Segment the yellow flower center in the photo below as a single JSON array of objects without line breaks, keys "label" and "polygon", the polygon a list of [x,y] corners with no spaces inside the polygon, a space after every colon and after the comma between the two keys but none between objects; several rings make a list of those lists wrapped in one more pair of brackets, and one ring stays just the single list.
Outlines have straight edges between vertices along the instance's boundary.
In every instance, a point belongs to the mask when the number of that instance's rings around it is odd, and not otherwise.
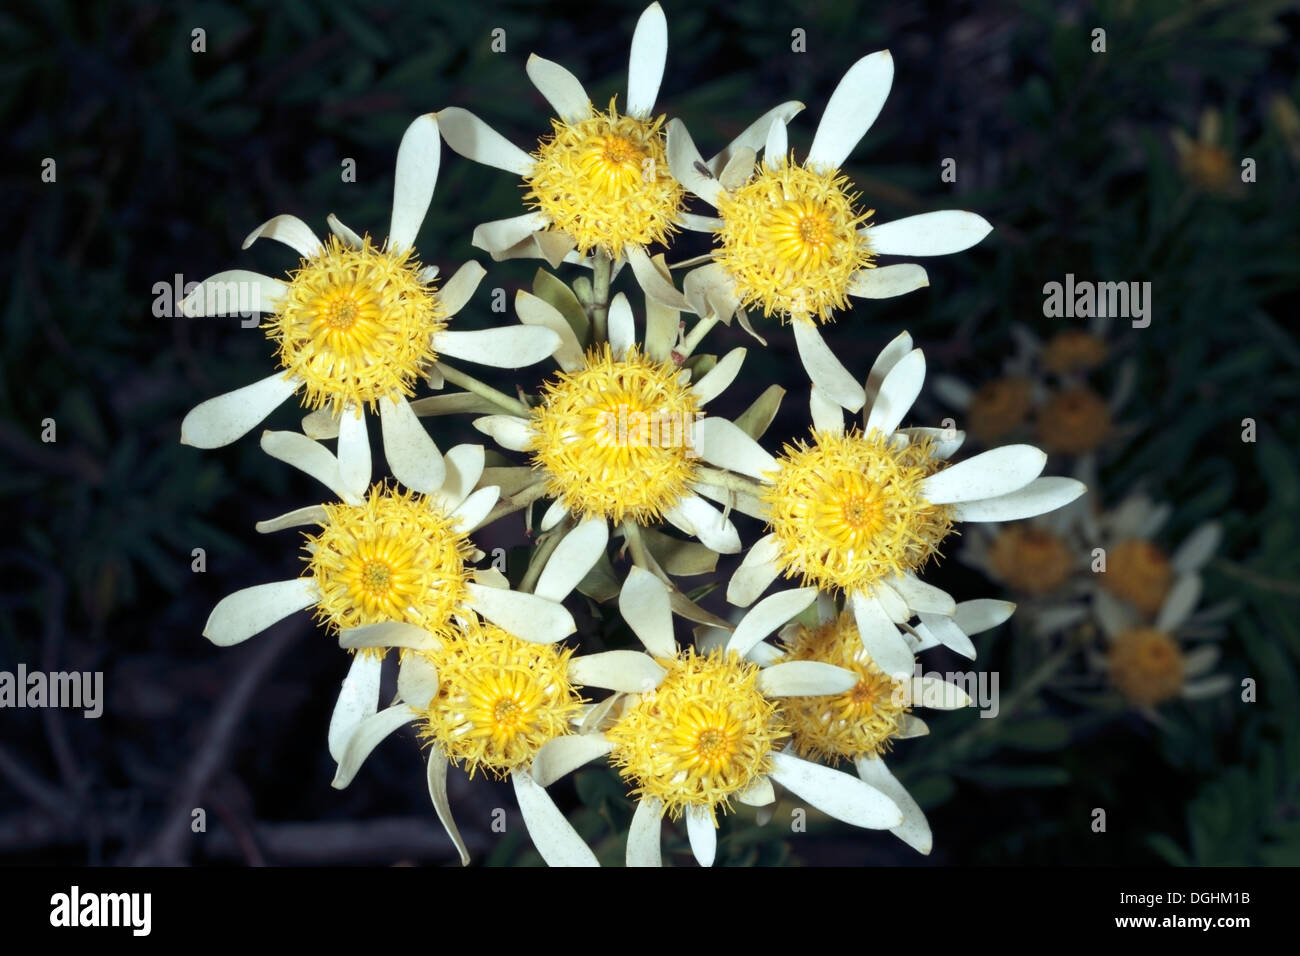
[{"label": "yellow flower center", "polygon": [[1019,592],[1032,595],[1046,594],[1060,587],[1069,577],[1073,564],[1072,556],[1063,538],[1053,532],[1025,525],[1012,525],[1004,528],[994,540],[989,550],[989,561],[997,577],[1009,587]]},{"label": "yellow flower center", "polygon": [[852,614],[846,612],[816,628],[799,626],[783,638],[787,660],[821,662],[844,668],[858,674],[859,681],[852,689],[842,694],[816,697],[790,697],[781,701],[781,711],[791,728],[796,753],[813,760],[833,762],[841,758],[849,759],[882,754],[891,747],[902,717],[910,710],[904,703],[901,683],[878,668],[864,648]]},{"label": "yellow flower center", "polygon": [[1068,330],[1057,334],[1045,346],[1042,357],[1043,366],[1047,371],[1059,374],[1088,371],[1097,367],[1105,361],[1108,352],[1105,342],[1096,336],[1078,330]]},{"label": "yellow flower center", "polygon": [[432,346],[433,336],[447,325],[432,284],[419,279],[421,267],[410,250],[395,254],[376,248],[367,237],[361,249],[352,249],[332,235],[318,255],[304,261],[291,277],[277,312],[262,326],[278,347],[278,360],[288,374],[304,380],[304,405],[314,409],[328,405],[336,414],[347,404],[374,406],[378,398],[410,394],[423,365],[437,359]]},{"label": "yellow flower center", "polygon": [[1025,421],[1030,409],[1030,384],[1026,379],[1011,378],[996,380],[986,383],[977,390],[968,409],[969,430],[974,437],[987,444],[999,440]]},{"label": "yellow flower center", "polygon": [[1150,541],[1138,539],[1126,539],[1111,548],[1107,556],[1107,571],[1101,578],[1102,585],[1113,594],[1130,603],[1142,613],[1150,617],[1157,613],[1165,600],[1173,581],[1173,569],[1163,550]]},{"label": "yellow flower center", "polygon": [[325,504],[326,520],[320,534],[306,536],[308,573],[313,576],[322,595],[316,614],[334,630],[352,628],[388,621],[401,621],[425,628],[436,636],[446,636],[456,629],[451,616],[467,595],[465,559],[473,548],[438,505],[423,496],[395,491],[376,484],[362,505]]},{"label": "yellow flower center", "polygon": [[590,117],[572,124],[553,119],[553,134],[541,142],[534,155],[535,167],[524,179],[528,189],[524,200],[544,214],[555,229],[572,236],[581,255],[598,248],[617,260],[626,245],[643,246],[665,242],[676,229],[674,222],[683,207],[684,189],[669,175],[661,117],[649,121],[618,115],[613,100],[607,113],[594,111]]},{"label": "yellow flower center", "polygon": [[1081,386],[1055,394],[1039,412],[1038,431],[1040,442],[1047,451],[1059,454],[1083,454],[1097,450],[1110,435],[1112,426],[1111,415],[1106,402],[1091,389]]},{"label": "yellow flower center", "polygon": [[534,464],[546,471],[549,495],[563,497],[570,510],[585,516],[600,516],[617,522],[628,516],[642,524],[657,521],[687,493],[696,471],[693,443],[693,424],[702,414],[690,386],[677,382],[681,369],[671,364],[653,362],[634,350],[621,360],[614,360],[608,344],[588,354],[586,367],[544,383],[541,404],[532,410]]},{"label": "yellow flower center", "polygon": [[1168,633],[1151,628],[1136,628],[1121,633],[1110,647],[1108,659],[1108,670],[1111,681],[1129,700],[1138,705],[1153,706],[1178,696],[1183,686],[1185,671],[1184,655],[1176,642]]},{"label": "yellow flower center", "polygon": [[463,764],[471,777],[480,769],[498,778],[529,765],[544,743],[568,733],[582,702],[566,675],[572,650],[525,641],[492,624],[475,621],[429,657],[438,670],[439,691],[421,716],[419,735],[441,748],[454,763]]},{"label": "yellow flower center", "polygon": [[931,505],[922,495],[921,483],[944,463],[932,456],[933,443],[927,440],[900,447],[874,431],[866,435],[853,431],[842,435],[814,432],[812,446],[799,442],[784,449],[779,468],[761,499],[769,508],[769,526],[776,536],[784,575],[826,590],[868,590],[880,579],[920,568],[935,553],[952,526],[951,507]]},{"label": "yellow flower center", "polygon": [[742,187],[719,198],[718,211],[723,223],[716,237],[719,247],[714,256],[735,282],[743,306],[760,305],[765,316],[776,315],[827,322],[834,310],[846,308],[850,279],[857,270],[871,267],[873,258],[867,240],[856,232],[875,211],[857,212],[858,194],[848,192],[849,180],[837,171],[817,172],[783,158],[777,169],[759,165],[754,176]]},{"label": "yellow flower center", "polygon": [[770,770],[770,752],[787,733],[773,704],[758,690],[758,667],[735,654],[717,651],[703,658],[690,649],[674,660],[659,660],[668,672],[655,691],[638,696],[606,734],[615,745],[610,756],[637,796],[659,799],[668,814],[676,819],[688,805],[707,809],[715,823],[717,808],[730,809],[730,799]]}]

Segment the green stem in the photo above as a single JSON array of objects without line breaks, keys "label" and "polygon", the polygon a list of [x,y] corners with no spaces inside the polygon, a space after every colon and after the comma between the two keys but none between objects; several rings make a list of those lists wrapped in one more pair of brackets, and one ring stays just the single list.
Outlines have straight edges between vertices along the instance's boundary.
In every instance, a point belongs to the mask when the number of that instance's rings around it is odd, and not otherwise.
[{"label": "green stem", "polygon": [[531,411],[528,406],[479,380],[467,374],[442,363],[437,363],[437,368],[445,380],[485,399],[514,414],[527,418],[531,416]]},{"label": "green stem", "polygon": [[593,255],[593,286],[592,301],[588,310],[588,316],[592,325],[592,344],[600,345],[608,341],[607,323],[612,267],[611,259],[604,251],[596,250]]},{"label": "green stem", "polygon": [[631,519],[625,518],[622,522],[625,540],[635,565],[653,573],[667,584],[671,588],[675,587],[650,554],[646,547],[639,528]]},{"label": "green stem", "polygon": [[529,564],[521,581],[518,590],[525,593],[532,593],[545,566],[558,545],[573,525],[572,515],[565,518],[558,526],[538,537],[536,549],[530,559]]},{"label": "green stem", "polygon": [[728,472],[702,465],[697,465],[697,480],[705,484],[758,497],[763,493],[763,486],[748,477]]},{"label": "green stem", "polygon": [[489,524],[503,517],[523,509],[545,495],[547,484],[543,479],[534,484],[527,486],[508,498],[501,501],[494,507],[484,521],[483,525]]},{"label": "green stem", "polygon": [[680,347],[676,350],[683,360],[690,356],[703,338],[719,320],[719,316],[715,315],[711,317],[700,319],[685,337]]}]

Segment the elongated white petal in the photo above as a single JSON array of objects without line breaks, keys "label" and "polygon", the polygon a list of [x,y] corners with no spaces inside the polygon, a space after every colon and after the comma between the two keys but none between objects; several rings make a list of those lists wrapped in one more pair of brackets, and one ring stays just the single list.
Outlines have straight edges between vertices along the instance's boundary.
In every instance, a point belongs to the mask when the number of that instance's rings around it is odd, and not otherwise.
[{"label": "elongated white petal", "polygon": [[486,274],[486,270],[478,263],[472,260],[464,263],[438,291],[437,298],[446,317],[456,315],[467,304]]},{"label": "elongated white petal", "polygon": [[906,435],[910,441],[918,441],[924,439],[929,439],[934,443],[931,452],[931,457],[943,460],[951,459],[964,443],[966,434],[963,430],[948,428],[939,428],[923,426],[910,427],[898,429],[898,433]]},{"label": "elongated white petal", "polygon": [[562,344],[559,335],[550,329],[531,326],[509,326],[471,331],[442,331],[435,336],[434,347],[440,354],[498,368],[516,369],[535,364],[550,356]]},{"label": "elongated white petal", "polygon": [[1087,490],[1083,483],[1071,478],[1057,477],[1039,477],[1018,490],[994,497],[959,503],[955,509],[957,520],[979,522],[1019,520],[1056,510],[1081,496]]},{"label": "elongated white petal", "polygon": [[728,324],[739,307],[740,299],[733,281],[720,264],[711,263],[689,271],[682,281],[683,294],[694,312],[702,318],[716,316]]},{"label": "elongated white petal", "polygon": [[704,808],[690,804],[685,810],[685,819],[689,843],[697,862],[703,867],[711,867],[715,861],[717,844],[717,831],[708,811]]},{"label": "elongated white petal", "polygon": [[898,739],[911,739],[929,734],[929,728],[922,719],[912,714],[901,714],[899,722],[899,727],[897,735]]},{"label": "elongated white petal", "polygon": [[521,813],[532,841],[545,862],[551,867],[599,866],[596,857],[555,805],[544,788],[535,781],[526,770],[517,769],[510,775]]},{"label": "elongated white petal", "polygon": [[442,138],[453,151],[462,156],[476,162],[523,176],[532,170],[535,161],[529,155],[503,137],[473,113],[458,107],[449,107],[437,113],[438,125]]},{"label": "elongated white petal", "polygon": [[772,764],[771,777],[798,797],[830,816],[853,825],[875,829],[886,829],[900,825],[904,815],[890,798],[857,778],[833,769],[806,761],[786,753],[774,752],[771,756]]},{"label": "elongated white petal", "polygon": [[630,867],[661,867],[662,863],[660,844],[662,812],[660,802],[651,798],[644,798],[638,801],[629,829],[626,852],[626,865]]},{"label": "elongated white petal", "polygon": [[467,586],[470,593],[470,606],[488,620],[520,638],[539,643],[553,643],[573,633],[577,629],[572,616],[561,604],[530,594],[492,588],[470,582]]},{"label": "elongated white petal", "polygon": [[832,94],[821,119],[806,161],[807,165],[830,169],[839,169],[878,116],[889,94],[894,74],[894,65],[890,51],[884,50],[865,56],[857,61],[843,77]]},{"label": "elongated white petal", "polygon": [[1203,699],[1225,693],[1235,685],[1232,677],[1228,675],[1217,675],[1203,680],[1185,683],[1180,696],[1190,700]]},{"label": "elongated white petal", "polygon": [[437,667],[427,656],[419,654],[409,654],[402,659],[399,669],[397,684],[398,695],[402,701],[419,710],[427,709],[431,700],[438,691],[439,681]]},{"label": "elongated white petal", "polygon": [[1155,628],[1167,632],[1172,632],[1178,629],[1191,615],[1200,599],[1202,588],[1202,583],[1199,575],[1193,573],[1182,576],[1176,579],[1157,615]]},{"label": "elongated white petal", "polygon": [[743,657],[753,646],[811,605],[817,595],[816,588],[808,587],[778,592],[760,601],[742,618],[726,647]]},{"label": "elongated white petal", "polygon": [[253,230],[242,243],[242,248],[247,249],[258,239],[263,237],[277,240],[295,250],[303,259],[309,259],[319,254],[322,250],[322,244],[310,227],[298,217],[286,214],[273,217]]},{"label": "elongated white petal", "polygon": [[858,232],[865,235],[874,253],[884,255],[931,256],[952,254],[967,249],[981,241],[992,230],[992,226],[979,215],[966,211],[945,210],[915,215],[886,223],[866,227]]},{"label": "elongated white petal", "polygon": [[700,170],[703,160],[685,124],[679,119],[674,119],[668,124],[666,150],[672,175],[689,191],[716,208],[722,187],[712,171],[707,175]]},{"label": "elongated white petal", "polygon": [[569,677],[575,684],[602,688],[628,693],[644,693],[654,689],[666,674],[665,669],[645,653],[629,650],[614,650],[580,656],[572,658],[569,665]]},{"label": "elongated white petal", "polygon": [[734,525],[704,499],[694,494],[688,494],[664,512],[664,518],[679,529],[698,538],[705,546],[720,554],[737,554],[742,548],[738,532]]},{"label": "elongated white petal", "polygon": [[923,267],[913,263],[902,263],[876,268],[859,270],[851,277],[847,290],[848,294],[860,298],[877,300],[896,297],[929,285],[927,272]]},{"label": "elongated white petal", "polygon": [[330,213],[327,217],[327,224],[331,232],[345,243],[349,247],[353,249],[361,249],[364,244],[362,237],[344,223],[334,214]]},{"label": "elongated white petal", "polygon": [[763,668],[758,677],[758,688],[765,696],[820,696],[840,694],[851,690],[859,681],[854,672],[832,665],[816,661],[790,661]]},{"label": "elongated white petal", "polygon": [[629,244],[624,248],[624,255],[633,272],[638,284],[648,297],[666,306],[682,311],[688,311],[691,307],[687,299],[674,286],[670,277],[665,274],[666,266],[661,269],[642,247]]},{"label": "elongated white petal", "polygon": [[734,605],[746,607],[755,601],[779,575],[781,570],[779,562],[780,548],[775,534],[768,534],[753,544],[729,582],[726,594],[727,600]]},{"label": "elongated white petal", "polygon": [[359,409],[350,406],[345,408],[340,418],[338,442],[338,466],[344,486],[356,498],[364,496],[370,484],[371,472],[371,454],[365,414]]},{"label": "elongated white petal", "polygon": [[959,654],[970,659],[976,659],[976,649],[967,634],[961,629],[953,618],[942,614],[923,612],[918,615],[922,626],[931,633],[939,643]]},{"label": "elongated white petal", "polygon": [[844,430],[844,413],[840,405],[830,399],[814,385],[810,388],[810,411],[814,429],[819,432],[827,432],[834,435],[842,435]]},{"label": "elongated white petal", "polygon": [[900,593],[887,583],[881,581],[874,585],[871,592],[871,596],[879,605],[893,623],[902,623],[910,619],[912,614],[907,602]]},{"label": "elongated white petal", "polygon": [[889,585],[902,596],[910,609],[944,615],[953,615],[956,610],[956,603],[948,593],[921,580],[910,572],[900,577],[890,578]]},{"label": "elongated white petal", "polygon": [[539,785],[545,787],[582,766],[609,753],[613,746],[613,742],[598,732],[563,736],[551,740],[541,747],[532,763],[531,774]]},{"label": "elongated white petal", "polygon": [[1184,672],[1185,678],[1196,678],[1213,669],[1221,655],[1221,649],[1216,645],[1208,644],[1186,654],[1184,658]]},{"label": "elongated white petal", "polygon": [[526,73],[534,85],[555,111],[557,116],[566,123],[573,124],[589,117],[593,111],[590,98],[579,80],[563,66],[533,54],[526,63]]},{"label": "elongated white petal", "polygon": [[297,509],[271,519],[258,522],[254,528],[260,533],[268,533],[293,527],[297,527],[310,524],[325,524],[327,517],[324,507],[319,505],[315,505]]},{"label": "elongated white petal", "polygon": [[695,422],[693,435],[696,452],[710,464],[758,479],[777,470],[778,466],[775,459],[731,421],[718,417],[706,417]]},{"label": "elongated white petal", "polygon": [[745,789],[736,795],[737,801],[749,806],[762,807],[772,804],[775,800],[775,792],[770,780],[766,775],[757,778]]},{"label": "elongated white petal", "polygon": [[850,602],[864,647],[878,667],[892,676],[907,676],[913,671],[914,657],[893,621],[877,601],[859,591],[851,593]]},{"label": "elongated white petal", "polygon": [[546,532],[560,523],[568,514],[568,509],[562,497],[555,500],[547,509],[539,523],[539,530]]},{"label": "elongated white petal", "polygon": [[596,517],[582,522],[568,532],[556,548],[539,577],[534,591],[536,595],[559,602],[569,595],[604,554],[609,538],[608,526],[604,518]]},{"label": "elongated white petal", "polygon": [[178,303],[180,314],[187,317],[215,316],[257,312],[272,312],[289,286],[284,281],[246,270],[228,270],[216,274],[204,280]]},{"label": "elongated white petal", "polygon": [[900,333],[885,346],[878,355],[869,372],[865,383],[864,390],[867,397],[867,410],[872,407],[886,377],[900,361],[913,351],[913,341],[908,331]]},{"label": "elongated white petal", "polygon": [[452,816],[448,799],[446,782],[448,766],[448,761],[444,752],[435,744],[429,749],[427,768],[427,782],[431,800],[439,819],[460,855],[462,866],[468,865],[470,856]]},{"label": "elongated white petal", "polygon": [[[726,148],[711,158],[706,164],[712,173],[725,183],[723,171],[737,154],[743,152],[755,153],[765,145],[771,123],[780,121],[785,126],[800,112],[805,108],[803,103],[796,101],[786,101],[764,113],[729,143]],[[752,154],[740,164],[746,167],[746,174],[753,165]]]},{"label": "elongated white petal", "polygon": [[876,395],[866,422],[866,431],[875,430],[885,435],[892,434],[912,406],[920,392],[924,381],[926,368],[924,356],[920,349],[914,349],[896,363],[884,378]]},{"label": "elongated white petal", "polygon": [[932,504],[943,504],[976,501],[1008,494],[1024,487],[1039,476],[1047,460],[1045,452],[1028,445],[1009,445],[990,450],[940,471],[926,479],[921,486],[922,492]]},{"label": "elongated white petal", "polygon": [[474,229],[472,236],[472,245],[485,250],[499,259],[503,253],[537,231],[545,228],[549,221],[543,213],[536,211],[513,217],[481,224]]},{"label": "elongated white petal", "polygon": [[405,704],[399,704],[377,713],[360,722],[347,740],[331,786],[337,789],[344,789],[353,779],[366,759],[380,742],[401,726],[416,719],[418,715],[414,709]]},{"label": "elongated white petal", "polygon": [[479,431],[490,436],[503,447],[515,451],[524,451],[532,446],[532,429],[526,421],[513,415],[497,414],[473,419],[473,425]]},{"label": "elongated white petal", "polygon": [[671,658],[677,654],[668,589],[656,575],[634,565],[629,571],[619,595],[619,609],[623,618],[650,654],[658,658]]},{"label": "elongated white petal", "polygon": [[281,373],[277,373],[255,383],[205,401],[190,411],[181,422],[181,443],[204,449],[223,447],[245,435],[295,392],[301,382],[295,378],[287,378]]},{"label": "elongated white petal", "polygon": [[907,685],[909,702],[912,706],[921,706],[934,709],[947,710],[958,709],[969,706],[972,702],[970,697],[963,689],[936,676],[912,677]]},{"label": "elongated white petal", "polygon": [[452,517],[459,531],[467,534],[477,529],[487,517],[500,498],[500,489],[496,486],[487,486],[472,493],[453,512]]},{"label": "elongated white petal", "polygon": [[395,478],[408,489],[425,494],[434,494],[441,486],[445,476],[445,467],[441,453],[404,397],[386,398],[379,400],[383,445],[387,463]]},{"label": "elongated white petal", "polygon": [[974,634],[986,631],[1003,623],[1010,618],[1016,607],[1015,603],[993,599],[976,599],[959,603],[953,616],[955,622],[966,634]]},{"label": "elongated white petal", "polygon": [[359,723],[377,713],[383,658],[377,655],[366,653],[356,653],[342,685],[331,718],[327,735],[329,753],[336,763],[342,761],[347,743]]},{"label": "elongated white petal", "polygon": [[621,360],[636,341],[635,325],[630,304],[625,294],[621,293],[615,295],[609,306],[608,313],[608,335],[612,353],[616,360]]},{"label": "elongated white petal", "polygon": [[716,397],[734,381],[739,372],[748,350],[740,346],[731,350],[692,386],[692,392],[699,405],[703,406]]},{"label": "elongated white petal", "polygon": [[406,250],[414,245],[416,237],[423,222],[435,189],[440,161],[441,142],[436,114],[426,114],[416,118],[407,128],[399,145],[394,174],[394,191],[388,238],[388,249],[394,251]]},{"label": "elongated white petal", "polygon": [[641,119],[647,119],[654,109],[663,75],[666,62],[668,39],[666,19],[658,1],[645,8],[638,21],[632,41],[629,59],[627,105],[626,110],[628,115]]},{"label": "elongated white petal", "polygon": [[768,168],[776,169],[786,160],[788,151],[788,135],[785,123],[775,120],[769,127],[764,146],[764,161]]},{"label": "elongated white petal", "polygon": [[1117,598],[1105,591],[1099,591],[1094,595],[1093,604],[1094,614],[1105,636],[1113,642],[1122,632],[1135,625],[1136,619],[1134,612]]},{"label": "elongated white petal", "polygon": [[929,855],[933,844],[931,829],[921,808],[889,770],[882,759],[872,756],[858,758],[855,762],[860,779],[886,795],[898,806],[904,818],[902,823],[890,829],[893,833],[910,846],[922,854]]},{"label": "elongated white petal", "polygon": [[341,416],[334,413],[331,408],[327,406],[316,410],[303,417],[301,424],[303,432],[306,436],[315,440],[326,440],[338,437]]},{"label": "elongated white petal", "polygon": [[270,456],[294,466],[323,484],[346,502],[359,504],[359,499],[354,496],[342,480],[337,458],[322,445],[297,432],[283,431],[266,431],[261,435],[260,446]]},{"label": "elongated white petal", "polygon": [[395,647],[430,650],[438,647],[437,641],[425,630],[415,625],[397,621],[385,621],[370,625],[343,630],[339,636],[339,646],[345,649],[380,648]]},{"label": "elongated white petal", "polygon": [[315,581],[309,577],[257,585],[234,592],[221,600],[212,611],[204,627],[203,635],[219,647],[237,644],[262,631],[291,614],[317,602],[320,596]]},{"label": "elongated white petal", "polygon": [[1222,527],[1216,522],[1208,522],[1202,525],[1175,550],[1170,559],[1171,566],[1177,574],[1186,574],[1198,571],[1205,566],[1217,549],[1222,538]]},{"label": "elongated white petal", "polygon": [[552,356],[564,371],[572,372],[585,367],[585,356],[581,345],[572,327],[556,309],[542,299],[521,289],[517,294],[515,302],[516,313],[523,325],[547,328],[556,333],[559,338],[559,344]]},{"label": "elongated white petal", "polygon": [[440,497],[445,507],[452,512],[463,503],[483,475],[485,460],[485,451],[482,445],[463,444],[454,447],[448,451],[444,457],[445,476],[440,488]]},{"label": "elongated white petal", "polygon": [[796,318],[792,323],[796,345],[801,361],[811,380],[826,396],[851,412],[861,409],[865,401],[865,392],[826,344],[819,331],[811,320]]}]

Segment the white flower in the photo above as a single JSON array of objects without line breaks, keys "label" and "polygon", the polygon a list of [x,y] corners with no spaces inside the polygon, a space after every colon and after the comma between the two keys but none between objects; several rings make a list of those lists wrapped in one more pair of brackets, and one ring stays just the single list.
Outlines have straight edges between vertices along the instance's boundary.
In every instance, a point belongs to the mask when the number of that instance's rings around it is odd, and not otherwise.
[{"label": "white flower", "polygon": [[260,381],[199,404],[182,421],[182,442],[203,448],[217,448],[239,439],[296,392],[315,410],[320,437],[338,435],[340,464],[345,482],[356,486],[356,476],[369,470],[369,450],[363,406],[379,412],[385,453],[394,476],[414,492],[430,493],[443,482],[443,458],[406,401],[416,379],[427,375],[434,362],[445,355],[511,369],[541,361],[560,343],[553,333],[544,329],[504,328],[463,332],[446,330],[447,320],[466,304],[485,272],[477,263],[466,263],[436,295],[432,284],[437,269],[419,267],[412,247],[434,191],[439,163],[439,136],[436,118],[425,114],[408,127],[398,151],[390,229],[386,244],[380,249],[330,216],[331,239],[323,244],[305,223],[293,216],[279,215],[250,233],[245,248],[260,237],[275,238],[297,251],[303,263],[288,282],[241,270],[223,272],[204,281],[181,305],[186,316],[208,315],[216,302],[227,300],[230,286],[258,289],[257,308],[274,314],[265,328],[279,346],[282,370]]}]

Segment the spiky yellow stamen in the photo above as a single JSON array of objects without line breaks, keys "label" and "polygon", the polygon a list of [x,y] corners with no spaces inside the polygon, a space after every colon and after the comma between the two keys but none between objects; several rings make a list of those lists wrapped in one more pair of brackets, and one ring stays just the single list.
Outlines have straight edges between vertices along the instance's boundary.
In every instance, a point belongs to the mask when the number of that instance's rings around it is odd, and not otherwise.
[{"label": "spiky yellow stamen", "polygon": [[654,691],[639,696],[606,733],[614,745],[611,758],[638,797],[656,798],[671,817],[678,818],[686,807],[705,808],[715,822],[717,809],[730,810],[731,799],[769,770],[771,749],[788,734],[773,704],[758,689],[758,667],[733,653],[718,651],[699,657],[692,648],[673,660],[659,660],[668,672]]},{"label": "spiky yellow stamen", "polygon": [[305,549],[308,568],[321,594],[316,615],[336,631],[388,621],[397,621],[418,625],[438,637],[450,636],[457,629],[451,617],[468,595],[466,561],[473,548],[440,505],[426,497],[375,485],[362,505],[335,503],[323,505],[327,518],[319,535],[308,535]]},{"label": "spiky yellow stamen", "polygon": [[812,446],[801,441],[785,447],[776,472],[761,498],[769,510],[769,525],[776,537],[784,576],[827,590],[868,590],[882,578],[916,570],[938,551],[938,546],[952,528],[952,508],[930,504],[922,495],[921,484],[944,463],[933,457],[933,442],[928,439],[904,445],[875,431],[865,434],[852,430],[844,434],[814,432]]},{"label": "spiky yellow stamen", "polygon": [[1010,588],[1024,594],[1039,595],[1054,591],[1068,579],[1074,563],[1073,558],[1064,539],[1051,531],[1029,525],[1008,525],[999,532],[989,548],[988,559],[997,577]]},{"label": "spiky yellow stamen", "polygon": [[693,424],[702,414],[690,386],[677,381],[682,370],[671,364],[651,361],[634,349],[617,361],[606,344],[588,354],[586,368],[563,374],[543,385],[541,402],[532,413],[534,463],[547,474],[548,493],[563,498],[570,510],[585,516],[598,516],[618,522],[627,516],[642,524],[659,520],[687,494],[697,469],[693,448]]},{"label": "spiky yellow stamen", "polygon": [[1007,378],[990,381],[979,388],[973,397],[967,413],[969,430],[974,437],[983,443],[990,443],[1002,438],[1025,421],[1029,413],[1031,405],[1031,390],[1029,381],[1021,378]]},{"label": "spiky yellow stamen", "polygon": [[412,250],[392,252],[376,248],[366,236],[361,249],[353,249],[332,235],[318,254],[304,261],[292,275],[277,310],[262,326],[278,347],[278,359],[287,374],[303,379],[303,405],[315,409],[327,406],[336,414],[349,404],[374,407],[379,398],[413,394],[413,385],[424,364],[434,361],[433,336],[447,325],[432,283],[420,279],[421,267]]},{"label": "spiky yellow stamen", "polygon": [[553,134],[542,141],[534,154],[535,166],[525,179],[528,190],[525,201],[542,212],[556,230],[572,235],[579,252],[584,255],[597,248],[617,260],[627,245],[642,246],[664,243],[676,229],[674,222],[682,208],[684,189],[669,173],[661,117],[646,120],[618,114],[612,99],[607,113],[593,110],[588,118],[572,123],[552,120]]},{"label": "spiky yellow stamen", "polygon": [[1098,449],[1110,435],[1112,430],[1111,413],[1105,401],[1089,388],[1081,386],[1057,393],[1051,397],[1038,414],[1038,435],[1044,450],[1058,454],[1084,454]]},{"label": "spiky yellow stamen", "polygon": [[582,701],[567,677],[571,649],[525,641],[492,624],[472,620],[464,630],[428,656],[437,669],[440,690],[420,716],[419,735],[437,746],[455,763],[462,764],[471,778],[480,769],[499,779],[520,768],[527,768],[545,743],[569,732]]},{"label": "spiky yellow stamen", "polygon": [[1109,649],[1108,672],[1113,685],[1132,702],[1142,706],[1153,706],[1178,696],[1183,686],[1185,675],[1185,658],[1177,642],[1166,632],[1152,628],[1136,628],[1120,633]]},{"label": "spiky yellow stamen", "polygon": [[1101,576],[1101,583],[1107,590],[1130,603],[1146,616],[1154,616],[1162,606],[1172,584],[1174,575],[1172,565],[1162,549],[1152,542],[1140,539],[1125,539],[1112,547],[1107,556],[1106,573]]},{"label": "spiky yellow stamen", "polygon": [[833,311],[847,307],[849,282],[855,271],[871,267],[873,258],[867,239],[856,232],[875,211],[857,212],[858,194],[849,192],[849,180],[837,171],[815,171],[784,157],[775,169],[761,163],[749,181],[735,191],[721,194],[717,209],[723,225],[715,235],[719,246],[714,257],[734,282],[743,306],[761,306],[764,316],[796,317],[802,320],[830,321]]},{"label": "spiky yellow stamen", "polygon": [[845,612],[815,628],[800,625],[782,637],[788,660],[822,662],[847,669],[858,675],[858,684],[843,694],[815,697],[788,697],[781,702],[781,711],[792,729],[794,748],[799,755],[818,761],[852,760],[866,756],[878,756],[890,749],[904,715],[910,710],[902,683],[880,669],[865,650],[852,613]]}]

